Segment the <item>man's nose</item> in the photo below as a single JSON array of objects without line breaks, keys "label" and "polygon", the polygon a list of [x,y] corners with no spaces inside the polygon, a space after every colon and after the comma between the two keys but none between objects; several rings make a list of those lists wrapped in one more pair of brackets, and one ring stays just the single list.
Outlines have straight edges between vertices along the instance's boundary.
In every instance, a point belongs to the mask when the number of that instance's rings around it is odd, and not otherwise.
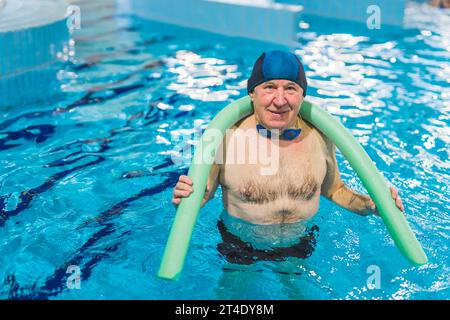
[{"label": "man's nose", "polygon": [[279,107],[280,107],[284,106],[287,102],[285,94],[285,90],[282,88],[278,88],[276,91],[274,100],[274,104]]}]

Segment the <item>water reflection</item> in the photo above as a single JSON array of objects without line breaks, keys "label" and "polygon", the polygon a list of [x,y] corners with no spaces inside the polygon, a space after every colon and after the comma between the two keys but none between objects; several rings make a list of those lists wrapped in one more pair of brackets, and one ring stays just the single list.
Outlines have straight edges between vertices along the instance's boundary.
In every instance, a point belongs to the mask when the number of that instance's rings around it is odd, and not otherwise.
[{"label": "water reflection", "polygon": [[[6,285],[0,296],[24,297],[33,296],[48,297],[69,295],[63,285],[66,262],[80,263],[86,274],[84,280],[94,287],[101,284],[112,299],[117,290],[102,282],[98,270],[109,266],[108,261],[124,263],[129,273],[114,279],[125,292],[130,281],[143,272],[152,279],[138,297],[160,298],[156,293],[169,295],[176,291],[152,278],[157,267],[157,257],[165,244],[164,232],[172,222],[174,211],[170,204],[170,191],[185,166],[173,162],[184,151],[176,149],[177,141],[189,135],[182,148],[189,149],[197,143],[198,133],[223,106],[246,92],[246,78],[255,59],[265,47],[245,45],[239,40],[210,35],[206,38],[173,33],[127,16],[111,18],[111,6],[96,6],[102,10],[87,17],[87,22],[65,53],[65,61],[58,73],[58,80],[65,97],[53,104],[33,106],[33,110],[8,109],[0,115],[0,140],[2,168],[0,172],[0,238],[3,242],[0,277]],[[382,39],[314,30],[307,20],[299,25],[299,45],[295,51],[302,59],[306,68],[310,89],[308,99],[320,105],[339,118],[365,148],[385,177],[399,188],[407,209],[407,217],[420,238],[431,261],[441,261],[420,268],[404,267],[382,224],[378,219],[358,220],[351,218],[343,211],[323,204],[327,215],[317,218],[324,236],[318,243],[317,251],[299,273],[274,273],[274,266],[261,265],[251,276],[221,269],[221,261],[217,254],[214,235],[217,218],[214,213],[221,205],[219,200],[212,202],[203,217],[193,238],[195,259],[189,261],[185,274],[196,279],[180,289],[191,299],[216,297],[210,281],[216,281],[221,295],[230,296],[227,286],[238,285],[241,278],[261,284],[262,297],[280,298],[278,283],[283,282],[289,298],[370,298],[399,299],[444,296],[448,289],[448,243],[450,227],[450,161],[450,97],[449,88],[450,70],[449,17],[447,13],[409,2],[407,16],[409,31],[394,39]],[[383,264],[386,282],[382,291],[372,292],[365,285],[365,262],[375,259]],[[338,154],[342,176],[349,185],[361,191],[362,186],[347,162]],[[43,262],[38,275],[23,276],[25,268],[33,268],[33,261]],[[202,284],[200,271],[208,274],[208,283]],[[16,261],[31,261],[18,269]],[[84,298],[97,292],[87,290]],[[47,248],[52,248],[53,256],[49,257]]]}]

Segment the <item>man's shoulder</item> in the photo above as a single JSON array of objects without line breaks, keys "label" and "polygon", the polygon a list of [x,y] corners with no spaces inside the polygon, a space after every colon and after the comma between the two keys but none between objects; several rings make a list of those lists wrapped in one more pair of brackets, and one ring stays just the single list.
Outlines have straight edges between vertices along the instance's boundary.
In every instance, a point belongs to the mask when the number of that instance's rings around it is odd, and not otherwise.
[{"label": "man's shoulder", "polygon": [[245,129],[250,127],[250,125],[249,125],[251,120],[254,115],[253,113],[250,114],[241,119],[233,125],[230,129],[232,130],[241,129]]},{"label": "man's shoulder", "polygon": [[335,146],[332,140],[321,131],[314,125],[312,123],[308,122],[305,119],[305,121],[308,125],[310,132],[317,137],[318,141],[327,152],[331,151]]},{"label": "man's shoulder", "polygon": [[313,124],[302,118],[301,119],[303,130],[307,132],[307,134],[311,134],[315,136],[320,140],[323,142],[328,138]]}]

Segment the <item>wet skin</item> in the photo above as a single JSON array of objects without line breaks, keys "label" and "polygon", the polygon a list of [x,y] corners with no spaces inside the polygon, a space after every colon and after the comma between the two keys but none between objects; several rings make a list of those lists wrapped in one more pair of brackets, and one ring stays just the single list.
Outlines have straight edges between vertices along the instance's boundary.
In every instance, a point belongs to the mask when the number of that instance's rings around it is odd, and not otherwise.
[{"label": "wet skin", "polygon": [[[336,159],[334,144],[313,126],[297,116],[303,99],[303,89],[295,83],[287,80],[273,80],[260,84],[250,95],[254,109],[254,113],[237,123],[225,138],[222,145],[223,163],[214,164],[209,176],[203,204],[214,196],[218,184],[222,185],[224,206],[229,214],[255,224],[267,224],[290,223],[309,219],[317,213],[321,195],[342,207],[361,215],[378,214],[375,205],[369,196],[358,193],[347,187],[341,179]],[[301,134],[294,140],[269,139],[261,136],[255,128],[258,122],[268,129],[282,131],[288,128],[302,128]],[[182,198],[189,195],[194,187],[189,177],[181,176],[175,188],[172,202],[177,206]],[[276,170],[271,170],[270,174],[262,174],[262,169],[267,168],[267,161],[255,162],[250,160],[251,153],[261,147],[261,141],[267,145],[266,156],[276,164]],[[404,207],[396,189],[391,186],[391,192],[398,208],[403,211]],[[245,161],[236,161],[236,155],[245,155]]]}]

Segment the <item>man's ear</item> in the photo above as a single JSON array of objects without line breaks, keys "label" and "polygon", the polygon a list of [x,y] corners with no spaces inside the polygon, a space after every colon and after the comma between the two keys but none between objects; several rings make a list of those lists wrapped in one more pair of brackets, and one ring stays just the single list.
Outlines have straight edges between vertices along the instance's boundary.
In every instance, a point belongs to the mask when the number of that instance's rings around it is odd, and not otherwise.
[{"label": "man's ear", "polygon": [[249,95],[252,101],[254,100],[254,94],[255,96],[254,90],[250,92]]}]

